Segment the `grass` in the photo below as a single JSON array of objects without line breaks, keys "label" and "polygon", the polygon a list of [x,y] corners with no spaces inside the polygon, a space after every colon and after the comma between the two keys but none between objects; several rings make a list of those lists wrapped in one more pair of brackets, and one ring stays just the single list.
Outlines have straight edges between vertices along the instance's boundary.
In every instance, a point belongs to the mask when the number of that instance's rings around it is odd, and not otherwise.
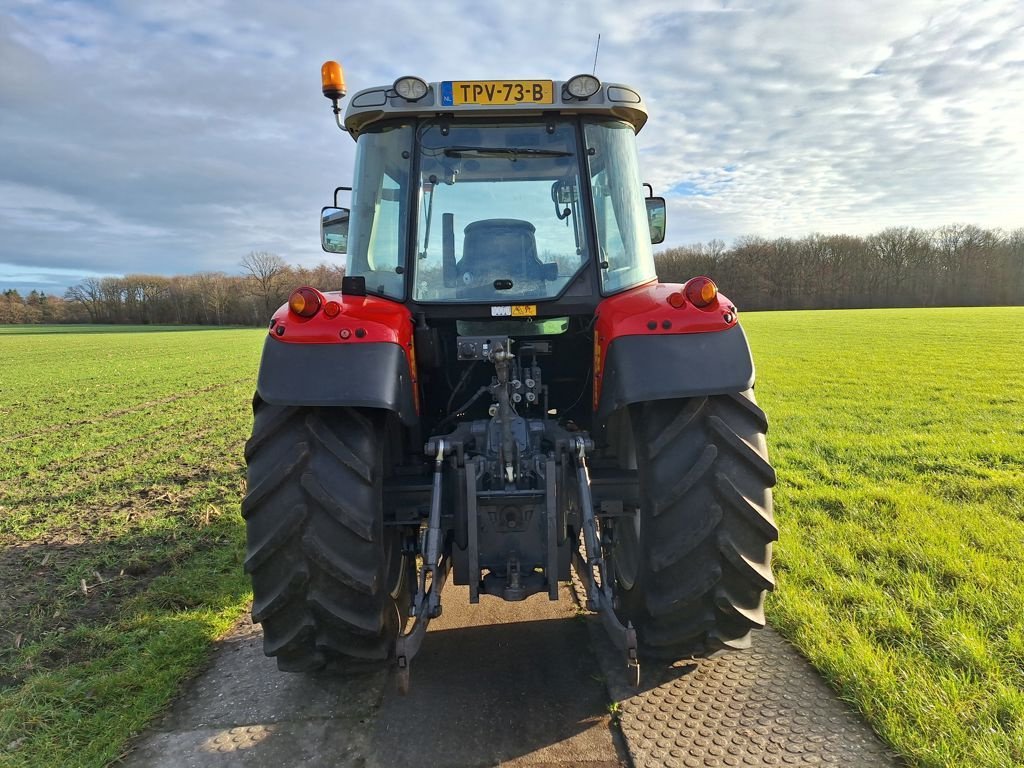
[{"label": "grass", "polygon": [[775,508],[782,532],[776,551],[777,592],[769,601],[769,618],[868,719],[895,749],[919,766],[1007,766],[1024,764],[1024,398],[1019,382],[1024,351],[1024,307],[751,314],[743,318],[758,364],[758,398],[771,418],[770,448],[779,476]]},{"label": "grass", "polygon": [[41,325],[26,324],[22,325],[0,325],[0,336],[50,335],[55,334],[125,334],[148,333],[162,333],[208,331],[216,332],[230,327],[198,326],[181,325],[177,326],[140,325],[69,324],[57,325]]},{"label": "grass", "polygon": [[[758,363],[758,399],[771,417],[770,447],[779,475],[775,509],[783,533],[775,551],[779,590],[768,602],[771,621],[913,766],[1004,766],[1024,764],[1024,396],[1017,382],[1024,339],[1024,308],[763,313],[743,317]],[[0,388],[0,698],[0,766],[103,765],[118,756],[127,739],[166,706],[183,679],[200,666],[210,646],[244,612],[250,593],[240,566],[243,534],[237,508],[243,487],[242,446],[250,427],[249,403],[262,330],[186,331],[29,333],[0,328],[0,352],[6,365]]]},{"label": "grass", "polygon": [[127,739],[166,706],[183,680],[203,662],[210,646],[245,611],[250,595],[241,567],[243,531],[237,512],[243,481],[241,451],[251,423],[249,405],[260,348],[260,330],[196,331],[145,328],[144,335],[111,328],[13,328],[0,328],[0,349],[6,366],[0,389],[0,449],[5,457],[0,467],[0,766],[103,765],[117,757]]}]

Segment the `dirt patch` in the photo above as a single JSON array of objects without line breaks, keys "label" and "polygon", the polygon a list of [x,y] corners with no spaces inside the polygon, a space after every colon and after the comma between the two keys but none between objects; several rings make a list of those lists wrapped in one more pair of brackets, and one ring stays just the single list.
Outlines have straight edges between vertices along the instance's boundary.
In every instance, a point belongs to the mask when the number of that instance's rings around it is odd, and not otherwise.
[{"label": "dirt patch", "polygon": [[99,542],[49,540],[45,542],[7,546],[0,554],[0,688],[17,685],[27,673],[71,665],[100,655],[105,651],[94,637],[84,642],[82,629],[110,624],[118,619],[128,601],[181,561],[220,543],[216,536],[182,536],[174,530],[159,536],[133,536]]},{"label": "dirt patch", "polygon": [[59,635],[83,623],[96,623],[113,618],[125,599],[158,574],[148,575],[152,569],[135,568],[132,574],[126,569],[105,573],[97,569],[87,578],[83,577],[76,588],[69,589],[70,574],[80,572],[82,565],[94,560],[101,551],[104,559],[119,549],[111,543],[89,545],[83,544],[50,543],[10,547],[0,555],[0,633],[6,636],[3,641],[5,651],[15,650],[33,643],[48,635]]}]

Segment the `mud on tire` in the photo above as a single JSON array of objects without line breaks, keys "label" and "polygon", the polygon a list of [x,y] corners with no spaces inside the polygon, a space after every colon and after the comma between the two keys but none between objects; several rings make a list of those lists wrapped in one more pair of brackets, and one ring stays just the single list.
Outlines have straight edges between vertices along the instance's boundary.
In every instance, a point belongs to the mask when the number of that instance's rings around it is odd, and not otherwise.
[{"label": "mud on tire", "polygon": [[391,652],[401,619],[398,607],[405,595],[400,533],[382,526],[383,423],[374,411],[346,408],[302,408],[267,404],[254,398],[254,429],[245,449],[248,490],[241,506],[247,533],[246,572],[251,575],[254,596],[252,618],[263,626],[265,655],[276,657],[282,671],[312,671],[337,658],[386,659]]},{"label": "mud on tire", "polygon": [[646,402],[629,407],[641,494],[639,537],[633,525],[615,525],[613,562],[622,612],[637,628],[641,654],[651,658],[674,658],[749,646],[751,629],[764,627],[764,592],[775,588],[771,567],[771,543],[779,537],[772,515],[771,487],[775,484],[775,473],[767,460],[765,437],[767,422],[751,391],[730,395]]}]

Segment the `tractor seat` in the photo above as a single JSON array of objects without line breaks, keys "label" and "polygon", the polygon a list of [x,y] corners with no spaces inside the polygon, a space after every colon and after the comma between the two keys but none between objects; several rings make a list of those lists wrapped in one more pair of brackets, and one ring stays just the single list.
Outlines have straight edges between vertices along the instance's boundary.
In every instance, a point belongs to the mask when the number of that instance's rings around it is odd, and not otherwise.
[{"label": "tractor seat", "polygon": [[489,219],[473,222],[466,226],[462,257],[456,264],[457,275],[462,283],[479,285],[503,278],[514,280],[542,281],[550,278],[544,264],[537,256],[534,225],[527,221],[512,219]]}]

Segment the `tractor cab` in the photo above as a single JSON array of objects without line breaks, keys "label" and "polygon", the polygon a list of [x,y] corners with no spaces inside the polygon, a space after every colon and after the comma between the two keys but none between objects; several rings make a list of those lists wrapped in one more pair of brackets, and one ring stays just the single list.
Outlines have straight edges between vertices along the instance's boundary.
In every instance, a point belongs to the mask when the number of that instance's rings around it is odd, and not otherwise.
[{"label": "tractor cab", "polygon": [[366,293],[413,304],[428,319],[452,314],[451,307],[462,306],[457,316],[488,315],[493,305],[530,305],[534,316],[566,314],[559,301],[567,296],[579,311],[591,313],[601,297],[655,280],[651,228],[664,220],[664,202],[659,198],[644,199],[634,137],[648,117],[639,94],[624,85],[604,84],[586,74],[568,81],[439,82],[428,84],[416,78],[402,77],[391,86],[363,90],[351,98],[342,126],[357,143],[351,209],[324,208],[323,244],[326,251],[348,254],[347,275],[364,279]]}]

